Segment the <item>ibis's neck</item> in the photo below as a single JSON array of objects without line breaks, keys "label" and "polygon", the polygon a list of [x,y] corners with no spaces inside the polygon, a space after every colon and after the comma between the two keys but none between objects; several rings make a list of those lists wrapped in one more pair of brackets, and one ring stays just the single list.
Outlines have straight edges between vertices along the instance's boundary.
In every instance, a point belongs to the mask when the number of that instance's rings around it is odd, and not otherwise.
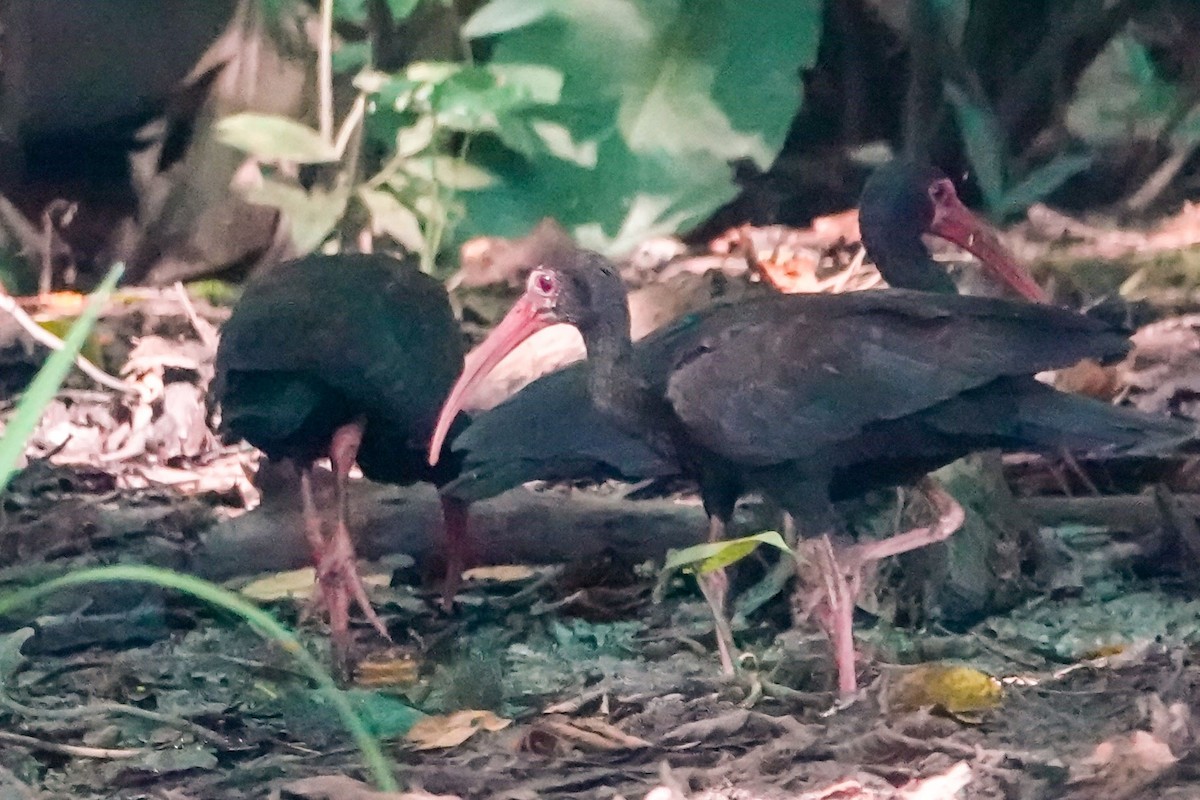
[{"label": "ibis's neck", "polygon": [[644,382],[633,364],[629,314],[627,303],[623,302],[610,308],[603,318],[581,330],[588,358],[588,381],[589,393],[596,407],[626,428],[639,426],[642,422],[639,409],[645,404]]},{"label": "ibis's neck", "polygon": [[880,273],[891,287],[896,288],[941,293],[957,293],[957,288],[945,269],[934,260],[919,237],[887,237],[886,241],[868,243],[867,248]]}]

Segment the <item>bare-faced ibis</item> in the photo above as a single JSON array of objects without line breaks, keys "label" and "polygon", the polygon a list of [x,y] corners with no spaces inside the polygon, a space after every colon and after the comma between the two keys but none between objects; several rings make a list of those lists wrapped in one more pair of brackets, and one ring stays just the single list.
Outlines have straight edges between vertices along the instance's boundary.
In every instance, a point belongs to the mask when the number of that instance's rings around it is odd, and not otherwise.
[{"label": "bare-faced ibis", "polygon": [[[898,290],[831,295],[779,295],[720,305],[690,315],[635,345],[630,341],[624,288],[613,266],[601,256],[580,251],[559,263],[543,265],[531,272],[525,293],[483,344],[472,353],[443,410],[432,444],[435,461],[448,427],[474,382],[521,340],[548,324],[565,323],[578,327],[589,353],[579,377],[592,406],[582,416],[600,415],[621,434],[622,445],[632,440],[698,483],[713,538],[722,536],[740,495],[754,489],[774,498],[811,535],[827,534],[839,527],[830,502],[875,488],[909,482],[976,449],[1113,451],[1170,442],[1191,434],[1190,426],[1058,392],[1031,377],[1038,372],[1072,364],[1084,357],[1110,358],[1126,352],[1125,337],[1101,323],[1063,309],[994,299]],[[837,559],[831,546],[820,584],[827,587],[824,620],[833,643],[843,692],[856,686],[851,630],[856,551],[843,551]],[[539,380],[491,413],[512,424],[519,408],[521,426],[508,429],[509,444],[492,451],[502,463],[523,446],[511,440],[553,429],[555,443],[581,428],[572,409],[559,402],[550,418],[522,397],[538,397],[536,387],[555,381],[575,392],[579,384],[555,374]],[[879,544],[871,554],[902,552],[915,538],[902,533],[893,545]],[[483,474],[479,460],[467,450],[464,476]],[[593,448],[580,461],[587,464],[604,454]],[[962,510],[942,504],[947,517]]]},{"label": "bare-faced ibis", "polygon": [[[355,550],[347,524],[346,482],[356,460],[366,478],[401,485],[425,480],[440,485],[457,474],[456,458],[431,468],[425,458],[439,408],[463,365],[462,339],[442,284],[419,271],[414,263],[380,255],[313,255],[279,265],[249,282],[222,331],[210,401],[220,406],[222,432],[230,439],[244,439],[273,459],[292,459],[299,471],[306,534],[316,563],[320,602],[328,612],[335,655],[343,669],[347,652],[349,610],[353,601],[382,636],[389,635],[368,601],[355,561]],[[465,515],[462,506],[447,497],[443,501],[449,584],[459,575],[465,555]],[[312,491],[311,472],[315,460],[329,457],[335,478],[336,506],[331,535],[327,535]]]}]

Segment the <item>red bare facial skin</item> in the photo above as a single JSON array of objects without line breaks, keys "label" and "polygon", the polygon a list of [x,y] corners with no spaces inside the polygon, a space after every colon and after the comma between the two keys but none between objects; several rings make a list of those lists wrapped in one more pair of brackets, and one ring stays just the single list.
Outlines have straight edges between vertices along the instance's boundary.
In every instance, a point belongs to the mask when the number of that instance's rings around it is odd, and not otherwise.
[{"label": "red bare facial skin", "polygon": [[484,341],[467,355],[463,370],[444,403],[436,424],[430,444],[428,460],[431,466],[436,465],[452,423],[469,398],[474,387],[510,352],[531,335],[557,322],[552,315],[554,301],[557,295],[557,282],[549,271],[538,269],[530,274],[526,291]]},{"label": "red bare facial skin", "polygon": [[998,280],[1011,287],[1028,300],[1038,303],[1047,303],[1050,299],[1010,251],[1001,243],[997,232],[963,205],[949,180],[935,182],[930,188],[930,196],[934,205],[934,216],[928,231],[967,250],[980,259],[985,268]]}]

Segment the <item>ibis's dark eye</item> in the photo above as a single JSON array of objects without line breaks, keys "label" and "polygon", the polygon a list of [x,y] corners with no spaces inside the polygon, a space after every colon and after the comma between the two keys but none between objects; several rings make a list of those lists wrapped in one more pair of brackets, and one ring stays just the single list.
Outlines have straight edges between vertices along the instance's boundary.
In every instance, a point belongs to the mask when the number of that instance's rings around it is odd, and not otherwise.
[{"label": "ibis's dark eye", "polygon": [[930,199],[936,204],[941,204],[947,202],[955,196],[955,191],[953,186],[948,179],[943,178],[933,182],[930,186],[928,191]]},{"label": "ibis's dark eye", "polygon": [[547,297],[553,295],[557,289],[557,281],[555,275],[545,270],[536,270],[531,274],[530,281],[530,287],[540,294]]}]

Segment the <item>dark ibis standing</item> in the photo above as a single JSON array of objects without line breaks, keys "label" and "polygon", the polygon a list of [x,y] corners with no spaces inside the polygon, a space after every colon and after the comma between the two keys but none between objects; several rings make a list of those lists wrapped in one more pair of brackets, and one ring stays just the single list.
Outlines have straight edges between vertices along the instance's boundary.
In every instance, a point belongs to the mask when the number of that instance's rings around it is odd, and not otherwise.
[{"label": "dark ibis standing", "polygon": [[[755,489],[771,496],[811,535],[829,534],[839,528],[831,503],[873,488],[909,482],[976,449],[1079,450],[1125,449],[1177,440],[1191,433],[1191,427],[1056,391],[1031,377],[1038,372],[1070,365],[1084,357],[1117,357],[1128,348],[1123,334],[1078,314],[1049,306],[927,292],[888,290],[836,295],[777,295],[713,307],[690,315],[634,345],[630,340],[624,288],[613,266],[601,256],[581,251],[532,271],[524,295],[468,361],[444,407],[432,443],[431,460],[437,461],[445,435],[475,381],[532,332],[557,322],[577,326],[589,354],[574,380],[548,375],[476,421],[466,438],[477,444],[492,415],[510,428],[490,455],[502,463],[513,461],[523,432],[554,445],[581,428],[564,403],[551,404],[562,417],[545,417],[522,396],[538,397],[538,386],[558,383],[568,393],[582,389],[591,405],[582,414],[603,417],[623,442],[648,449],[677,473],[696,479],[710,523],[710,537],[722,537],[739,495]],[[860,549],[827,547],[829,558],[821,565],[824,609],[817,617],[829,630],[843,692],[856,687],[850,622],[857,588],[855,562],[896,553],[947,534],[915,531]],[[461,479],[474,475],[485,481],[496,474],[468,446]],[[951,526],[958,508],[944,498],[942,528]],[[602,453],[592,448],[579,463],[591,466]],[[711,585],[705,593],[719,613],[721,600]],[[964,247],[984,241],[967,236]]]},{"label": "dark ibis standing", "polygon": [[[210,404],[219,404],[222,434],[231,439],[244,439],[273,459],[292,459],[299,471],[306,534],[317,566],[319,602],[328,612],[335,656],[342,671],[346,663],[350,606],[355,603],[384,638],[388,632],[371,607],[356,566],[354,545],[347,524],[346,483],[356,460],[366,478],[403,485],[426,480],[440,486],[457,473],[456,458],[431,468],[427,461],[428,444],[440,407],[463,364],[463,341],[443,286],[409,261],[368,254],[326,256],[315,255],[284,263],[250,281],[221,332]],[[449,498],[443,499],[449,585],[453,585],[465,559],[465,507]],[[330,535],[315,504],[310,477],[314,461],[328,456],[335,476],[336,508]]]}]

